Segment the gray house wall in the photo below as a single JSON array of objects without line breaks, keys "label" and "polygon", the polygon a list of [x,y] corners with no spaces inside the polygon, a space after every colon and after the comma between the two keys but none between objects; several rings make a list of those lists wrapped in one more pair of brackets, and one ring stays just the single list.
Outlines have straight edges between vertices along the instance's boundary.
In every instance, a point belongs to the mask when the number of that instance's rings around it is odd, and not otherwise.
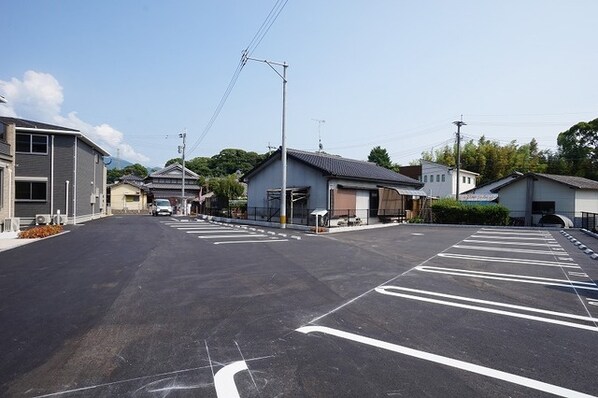
[{"label": "gray house wall", "polygon": [[[21,223],[26,225],[34,223],[35,214],[50,214],[50,196],[51,178],[50,174],[52,153],[51,142],[51,137],[48,138],[48,154],[15,153],[15,180],[19,180],[25,178],[47,178],[46,202],[37,202],[15,201],[15,216],[21,218]],[[48,136],[48,134],[34,132],[35,135],[44,135]],[[22,134],[32,134],[30,131]],[[21,133],[17,129],[17,134]]]},{"label": "gray house wall", "polygon": [[[102,160],[102,154],[77,136],[68,134],[54,134],[27,131],[23,134],[48,135],[48,154],[34,154],[16,153],[15,180],[29,177],[34,179],[47,178],[46,202],[15,202],[15,217],[21,217],[21,225],[30,225],[35,223],[35,215],[40,214],[66,214],[68,208],[69,222],[83,222],[100,216],[105,210],[104,200],[106,189],[106,168]],[[91,199],[93,193],[96,203],[92,205]],[[65,181],[69,181],[68,188],[68,205],[67,202],[67,185]]]},{"label": "gray house wall", "polygon": [[[308,209],[323,208],[328,208],[328,203],[327,180],[322,177],[322,173],[291,158],[287,158],[287,187],[310,187],[310,194],[307,204]],[[269,189],[280,189],[282,182],[282,162],[278,159],[268,165],[248,181],[248,207],[259,207],[263,208],[268,207],[266,191]]]},{"label": "gray house wall", "polygon": [[[52,210],[51,214],[57,214],[59,210],[61,214],[66,214],[67,209],[66,198],[66,181],[69,181],[69,202],[72,202],[73,194],[74,155],[74,147],[75,137],[69,136],[54,136],[54,155],[53,192],[53,203],[51,203]],[[68,203],[68,217],[73,217],[73,208],[72,203]]]},{"label": "gray house wall", "polygon": [[[101,154],[80,139],[76,139],[76,159],[77,163],[75,185],[76,201],[75,210],[76,208],[75,222],[83,222],[100,216],[105,206],[103,202],[105,197],[106,188],[104,179],[105,167],[103,163]],[[92,204],[92,196],[94,203]]]}]

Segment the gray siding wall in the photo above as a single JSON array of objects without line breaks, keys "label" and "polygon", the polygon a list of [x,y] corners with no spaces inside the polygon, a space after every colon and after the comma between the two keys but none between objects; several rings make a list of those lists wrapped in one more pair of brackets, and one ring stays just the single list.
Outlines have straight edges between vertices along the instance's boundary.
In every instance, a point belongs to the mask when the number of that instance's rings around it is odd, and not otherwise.
[{"label": "gray siding wall", "polygon": [[[22,177],[44,177],[48,178],[46,195],[48,199],[44,202],[15,202],[15,217],[28,218],[35,217],[36,214],[50,214],[50,187],[51,181],[50,177],[51,153],[51,137],[49,137],[48,146],[48,154],[37,154],[15,153],[15,178]],[[39,133],[34,133],[37,135],[44,135]]]},{"label": "gray siding wall", "polygon": [[[33,224],[36,214],[47,214],[56,215],[59,209],[61,214],[66,214],[66,181],[69,181],[69,195],[68,211],[69,223],[73,221],[72,217],[76,215],[76,222],[86,221],[101,215],[104,210],[100,200],[105,196],[105,177],[106,169],[99,152],[75,136],[48,134],[48,155],[16,153],[15,158],[15,177],[47,178],[47,200],[43,202],[15,202],[15,217],[21,217],[22,224]],[[92,206],[90,198],[92,193],[96,194],[96,188],[99,195],[96,199],[96,204]],[[77,161],[76,180],[75,177],[75,151]],[[43,135],[42,131],[33,134]]]},{"label": "gray siding wall", "polygon": [[[103,175],[105,167],[102,161],[102,156],[94,149],[81,140],[77,140],[77,161],[76,192],[77,197],[76,208],[76,215],[77,221],[85,221],[91,219],[100,215],[102,206],[100,202],[100,194],[105,194],[104,180]],[[91,196],[97,194],[95,201],[95,205],[91,203]]]},{"label": "gray siding wall", "polygon": [[73,216],[73,207],[72,203],[73,197],[73,192],[74,146],[75,138],[70,136],[54,136],[54,168],[53,189],[54,193],[53,210],[54,215],[60,210],[60,214],[65,214],[66,210],[66,181],[69,181],[69,203],[68,205],[69,217]]},{"label": "gray siding wall", "polygon": [[[287,187],[310,187],[310,196],[307,205],[308,209],[321,208],[327,208],[327,178],[322,176],[322,173],[290,158],[287,161]],[[266,190],[280,188],[282,183],[282,164],[279,159],[266,167],[248,181],[248,207],[268,207]]]}]

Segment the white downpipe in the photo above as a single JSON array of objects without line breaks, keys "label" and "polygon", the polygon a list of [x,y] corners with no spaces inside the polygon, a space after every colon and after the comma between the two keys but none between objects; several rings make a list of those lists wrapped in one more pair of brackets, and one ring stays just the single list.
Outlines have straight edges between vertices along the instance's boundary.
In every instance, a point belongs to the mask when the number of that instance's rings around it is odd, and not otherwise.
[{"label": "white downpipe", "polygon": [[51,178],[50,187],[50,214],[54,216],[54,185],[55,181],[54,170],[55,152],[54,141],[55,137],[53,134],[51,137],[51,167],[50,174]]},{"label": "white downpipe", "polygon": [[65,182],[66,188],[65,186],[66,191],[65,200],[65,210],[66,222],[68,225],[68,220],[69,202],[69,180],[66,180]]},{"label": "white downpipe", "polygon": [[75,137],[74,155],[73,180],[73,188],[74,192],[73,197],[73,225],[77,224],[77,164],[78,142],[78,137]]},{"label": "white downpipe", "polygon": [[[7,167],[9,180],[8,178],[9,183],[8,192],[9,197],[8,204],[8,212],[9,218],[14,218],[14,211],[13,206],[14,200],[12,190],[12,188],[15,183],[13,179],[13,171],[11,167]],[[13,166],[14,168],[14,164],[13,162]]]}]

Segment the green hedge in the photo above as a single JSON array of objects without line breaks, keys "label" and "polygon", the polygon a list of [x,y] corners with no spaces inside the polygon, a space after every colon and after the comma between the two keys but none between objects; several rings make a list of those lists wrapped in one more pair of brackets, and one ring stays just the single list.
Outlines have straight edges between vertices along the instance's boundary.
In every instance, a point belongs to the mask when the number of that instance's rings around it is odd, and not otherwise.
[{"label": "green hedge", "polygon": [[499,225],[501,226],[508,225],[509,219],[509,211],[506,207],[497,204],[481,205],[468,204],[447,198],[438,200],[431,205],[432,209],[434,222],[442,224],[456,224],[479,225]]}]

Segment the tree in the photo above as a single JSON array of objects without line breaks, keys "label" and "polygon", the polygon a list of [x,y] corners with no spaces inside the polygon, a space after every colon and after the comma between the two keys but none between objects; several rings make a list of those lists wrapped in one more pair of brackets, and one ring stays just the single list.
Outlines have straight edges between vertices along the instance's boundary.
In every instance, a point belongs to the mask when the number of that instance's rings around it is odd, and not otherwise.
[{"label": "tree", "polygon": [[575,175],[593,179],[598,179],[598,118],[588,122],[579,122],[566,131],[562,132],[558,135],[557,142],[559,149],[559,154],[569,165],[569,173]]},{"label": "tree", "polygon": [[376,164],[379,166],[389,169],[393,169],[393,165],[391,161],[390,157],[386,149],[379,146],[375,146],[370,152],[368,157],[368,161]]},{"label": "tree", "polygon": [[148,173],[148,171],[146,167],[138,163],[124,167],[123,171],[125,175],[129,174],[138,176],[139,177],[143,178],[147,177]]},{"label": "tree", "polygon": [[208,180],[209,189],[218,197],[224,199],[228,202],[232,199],[235,199],[243,195],[244,191],[243,185],[237,180],[237,176],[234,174],[223,177],[214,177]]},{"label": "tree", "polygon": [[265,159],[266,155],[260,155],[255,152],[249,152],[239,149],[233,149],[230,148],[221,150],[219,154],[212,156],[208,162],[208,166],[214,176],[224,176],[236,173],[238,169],[241,173],[245,173],[249,171]]},{"label": "tree", "polygon": [[124,171],[122,169],[118,169],[114,168],[116,169],[111,169],[107,170],[107,182],[108,184],[112,184],[116,182],[118,180],[124,175]]},{"label": "tree", "polygon": [[[495,141],[489,141],[483,136],[476,142],[472,140],[465,142],[461,150],[461,168],[481,174],[479,180],[481,184],[501,178],[515,171],[526,172],[545,172],[548,168],[546,154],[539,151],[536,140],[532,139],[529,144],[520,145],[513,141],[504,146]],[[435,162],[449,166],[456,166],[457,150],[456,146],[448,146],[432,151],[422,153],[422,159]],[[557,164],[555,159],[553,164]]]}]

